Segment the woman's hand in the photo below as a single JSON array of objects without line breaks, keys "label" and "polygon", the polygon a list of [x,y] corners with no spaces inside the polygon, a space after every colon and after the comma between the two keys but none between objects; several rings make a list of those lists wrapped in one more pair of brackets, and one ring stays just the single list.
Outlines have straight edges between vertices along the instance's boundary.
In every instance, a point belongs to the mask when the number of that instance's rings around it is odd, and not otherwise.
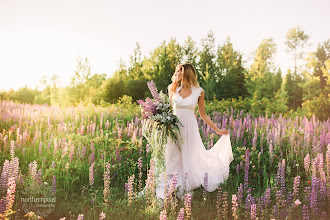
[{"label": "woman's hand", "polygon": [[229,131],[224,129],[217,129],[216,133],[218,134],[225,135],[229,134]]}]

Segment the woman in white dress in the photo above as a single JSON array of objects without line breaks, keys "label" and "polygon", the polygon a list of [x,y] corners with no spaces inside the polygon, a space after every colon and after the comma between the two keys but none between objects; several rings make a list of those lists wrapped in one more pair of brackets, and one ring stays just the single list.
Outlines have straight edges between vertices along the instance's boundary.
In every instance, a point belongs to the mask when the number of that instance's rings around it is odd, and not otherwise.
[{"label": "woman in white dress", "polygon": [[[228,178],[229,172],[229,166],[233,158],[232,149],[228,130],[218,128],[211,120],[205,111],[204,99],[205,95],[203,89],[198,85],[196,72],[192,64],[187,63],[178,65],[172,78],[172,84],[168,85],[169,94],[173,105],[174,113],[179,119],[183,126],[179,125],[180,130],[183,142],[177,145],[169,138],[166,147],[166,175],[167,189],[169,189],[169,185],[175,174],[177,181],[176,185],[179,198],[183,198],[184,191],[193,194],[193,190],[203,185],[208,192],[216,190],[220,183],[224,182]],[[197,104],[201,118],[218,134],[223,135],[215,144],[211,149],[207,150],[205,148],[200,135],[198,125],[194,111]],[[164,195],[165,181],[163,172],[156,181],[156,197],[164,199]],[[207,180],[203,181],[207,174]],[[204,183],[208,184],[205,187]]]}]

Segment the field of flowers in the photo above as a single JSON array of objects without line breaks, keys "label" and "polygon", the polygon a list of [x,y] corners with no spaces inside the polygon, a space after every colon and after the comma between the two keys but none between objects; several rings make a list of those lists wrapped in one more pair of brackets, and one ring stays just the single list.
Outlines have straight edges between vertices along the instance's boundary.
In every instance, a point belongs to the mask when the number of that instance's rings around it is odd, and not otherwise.
[{"label": "field of flowers", "polygon": [[[231,165],[229,178],[216,191],[209,193],[201,187],[196,189],[193,198],[188,193],[182,201],[171,194],[175,188],[175,180],[167,191],[167,195],[163,206],[159,206],[152,193],[154,182],[153,161],[147,151],[148,145],[142,135],[141,127],[143,123],[138,105],[123,102],[105,107],[97,106],[62,108],[37,105],[18,104],[4,101],[0,103],[0,218],[19,219],[41,217],[45,219],[267,219],[330,219],[330,119],[321,122],[315,118],[298,117],[294,118],[270,115],[254,117],[249,113],[232,109],[222,112],[208,112],[213,121],[221,128],[229,129],[233,148],[234,160]],[[197,116],[201,136],[206,148],[210,148],[220,137]],[[147,195],[146,199],[137,197],[137,193],[147,185]],[[208,182],[206,174],[204,181]]]}]

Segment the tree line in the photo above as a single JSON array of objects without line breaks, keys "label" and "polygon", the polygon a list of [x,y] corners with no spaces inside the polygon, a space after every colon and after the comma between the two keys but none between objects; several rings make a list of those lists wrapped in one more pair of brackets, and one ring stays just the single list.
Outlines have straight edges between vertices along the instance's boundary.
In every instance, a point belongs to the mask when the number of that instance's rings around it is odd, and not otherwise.
[{"label": "tree line", "polygon": [[77,58],[77,67],[71,79],[70,85],[63,88],[59,86],[59,78],[55,75],[49,79],[45,77],[39,82],[43,89],[25,87],[15,91],[0,91],[0,99],[37,104],[59,105],[63,106],[93,103],[97,105],[116,102],[125,95],[131,97],[133,101],[150,96],[147,86],[147,81],[152,80],[156,83],[158,89],[167,92],[167,87],[171,82],[171,78],[177,64],[187,62],[193,64],[197,72],[200,85],[204,88],[207,101],[222,100],[243,100],[248,107],[255,111],[284,113],[290,111],[299,111],[307,115],[315,114],[319,119],[327,119],[330,115],[330,86],[328,81],[330,66],[330,39],[324,42],[319,43],[316,51],[305,52],[310,44],[310,38],[299,26],[289,30],[285,37],[286,52],[289,58],[293,58],[292,68],[282,74],[282,70],[274,65],[274,57],[277,51],[277,46],[272,38],[262,40],[258,47],[253,53],[253,59],[250,65],[246,67],[241,53],[235,49],[229,37],[221,44],[217,45],[213,32],[209,31],[206,37],[201,40],[201,47],[189,35],[182,45],[172,38],[168,41],[164,41],[147,56],[142,57],[140,45],[136,42],[136,46],[127,63],[120,59],[118,69],[109,77],[105,74],[92,74],[88,59]]}]

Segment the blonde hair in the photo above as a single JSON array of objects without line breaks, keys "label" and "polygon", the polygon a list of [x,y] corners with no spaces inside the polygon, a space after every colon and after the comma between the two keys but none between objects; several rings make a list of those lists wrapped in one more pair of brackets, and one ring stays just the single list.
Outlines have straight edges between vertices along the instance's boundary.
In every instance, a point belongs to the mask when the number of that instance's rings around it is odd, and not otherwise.
[{"label": "blonde hair", "polygon": [[178,82],[175,82],[174,75],[174,73],[171,79],[172,81],[173,82],[169,85],[168,90],[173,93],[176,93],[176,90],[179,86],[184,85],[188,87],[199,87],[199,83],[197,81],[197,74],[192,64],[188,63],[185,63],[177,65],[175,72],[181,69],[182,73],[182,80]]}]

